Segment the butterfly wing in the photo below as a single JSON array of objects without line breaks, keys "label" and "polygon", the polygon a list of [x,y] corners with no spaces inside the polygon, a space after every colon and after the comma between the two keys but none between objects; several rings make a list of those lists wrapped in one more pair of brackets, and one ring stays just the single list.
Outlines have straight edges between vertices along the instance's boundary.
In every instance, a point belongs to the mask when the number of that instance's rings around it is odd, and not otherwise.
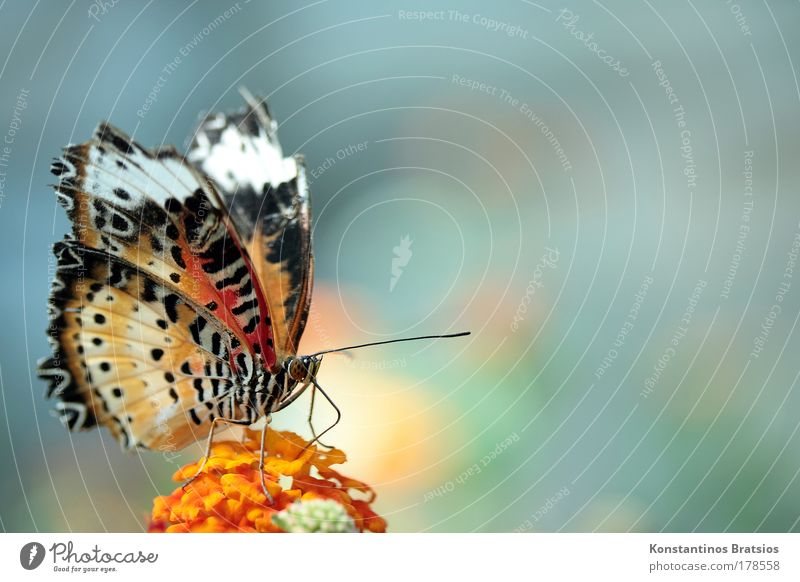
[{"label": "butterfly wing", "polygon": [[235,336],[202,310],[138,269],[108,255],[88,248],[73,239],[67,239],[55,245],[58,267],[50,304],[51,318],[50,334],[55,354],[41,365],[40,374],[50,380],[49,396],[59,397],[56,409],[69,429],[87,428],[98,424],[107,426],[125,447],[141,445],[151,448],[170,446],[181,448],[196,438],[193,427],[209,420],[212,415],[231,416],[230,400],[226,397],[235,389],[234,376],[229,364],[231,347],[236,345]]},{"label": "butterfly wing", "polygon": [[272,317],[272,327],[278,359],[295,354],[307,320],[313,280],[313,257],[311,241],[311,207],[303,157],[284,157],[277,135],[277,124],[271,117],[265,103],[245,93],[247,107],[233,115],[219,113],[208,116],[198,128],[187,158],[216,183],[252,258]]},{"label": "butterfly wing", "polygon": [[149,152],[109,125],[102,123],[89,143],[68,147],[51,168],[60,181],[54,188],[73,225],[73,234],[54,247],[58,262],[50,300],[50,340],[54,355],[40,364],[39,374],[50,381],[50,394],[60,398],[56,407],[71,430],[105,424],[127,447],[184,446],[196,438],[192,427],[208,422],[215,415],[234,418],[232,393],[251,382],[259,361],[268,367],[276,363],[269,313],[252,264],[213,186],[171,148]]}]

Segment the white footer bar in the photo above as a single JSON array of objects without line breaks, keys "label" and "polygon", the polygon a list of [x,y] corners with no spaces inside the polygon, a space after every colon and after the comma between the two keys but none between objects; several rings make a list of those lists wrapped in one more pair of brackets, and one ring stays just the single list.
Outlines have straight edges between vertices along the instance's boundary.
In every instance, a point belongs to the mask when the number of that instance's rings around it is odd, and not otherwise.
[{"label": "white footer bar", "polygon": [[800,580],[800,534],[481,534],[293,535],[235,534],[0,534],[0,567],[7,580],[170,580],[211,580],[228,582],[238,575],[251,580],[351,581],[424,580],[503,580],[607,580],[620,581],[715,580]]}]

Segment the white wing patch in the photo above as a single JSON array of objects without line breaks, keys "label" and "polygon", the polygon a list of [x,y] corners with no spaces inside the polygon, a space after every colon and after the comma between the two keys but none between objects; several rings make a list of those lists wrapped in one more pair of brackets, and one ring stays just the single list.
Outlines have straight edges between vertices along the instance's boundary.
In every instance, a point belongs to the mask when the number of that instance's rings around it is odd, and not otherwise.
[{"label": "white wing patch", "polygon": [[[196,137],[194,146],[188,155],[188,160],[198,165],[205,173],[213,178],[223,191],[233,193],[242,185],[251,186],[256,193],[262,193],[263,184],[277,185],[291,180],[297,176],[297,161],[293,158],[284,158],[280,144],[263,130],[256,135],[249,135],[228,124],[227,118],[223,115],[218,115],[205,123]],[[219,129],[218,140],[213,142],[205,130]]]},{"label": "white wing patch", "polygon": [[66,148],[66,155],[54,163],[54,173],[64,182],[78,177],[87,192],[127,209],[138,209],[143,199],[149,199],[161,207],[170,199],[183,201],[199,189],[214,203],[215,197],[205,178],[174,149],[170,147],[150,152],[109,124],[103,123],[96,129],[92,143]]},{"label": "white wing patch", "polygon": [[257,195],[263,194],[268,186],[277,187],[298,177],[298,170],[302,165],[302,158],[292,157],[285,158],[277,134],[277,123],[270,115],[265,103],[256,99],[248,92],[242,91],[249,107],[238,113],[230,115],[219,113],[207,117],[199,127],[186,158],[215,181],[225,195],[232,196],[240,189],[251,189]]}]

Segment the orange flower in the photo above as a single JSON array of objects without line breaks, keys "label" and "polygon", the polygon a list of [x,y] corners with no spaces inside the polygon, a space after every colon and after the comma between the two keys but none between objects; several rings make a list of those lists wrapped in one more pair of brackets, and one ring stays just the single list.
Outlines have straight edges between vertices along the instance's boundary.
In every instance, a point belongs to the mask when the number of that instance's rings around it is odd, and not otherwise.
[{"label": "orange flower", "polygon": [[[376,494],[367,484],[344,476],[329,467],[346,462],[346,455],[338,449],[322,452],[292,432],[268,431],[266,440],[265,475],[267,488],[274,501],[269,505],[262,489],[259,469],[260,433],[246,429],[244,442],[226,441],[213,444],[210,457],[199,476],[184,489],[178,486],[171,495],[155,497],[149,532],[267,532],[300,531],[286,524],[307,524],[305,531],[360,531],[385,532],[387,523],[370,508]],[[200,461],[182,467],[173,476],[173,480],[182,483],[193,476],[200,465]],[[326,520],[315,528],[310,522]],[[313,500],[329,500],[324,503],[306,503]],[[342,507],[340,512],[332,502]]]}]

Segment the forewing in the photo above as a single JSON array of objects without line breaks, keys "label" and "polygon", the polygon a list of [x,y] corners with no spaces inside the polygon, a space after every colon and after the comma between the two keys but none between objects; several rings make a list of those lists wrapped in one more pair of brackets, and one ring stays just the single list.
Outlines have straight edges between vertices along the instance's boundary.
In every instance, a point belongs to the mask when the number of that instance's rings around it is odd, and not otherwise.
[{"label": "forewing", "polygon": [[302,156],[284,157],[277,135],[277,124],[271,117],[265,103],[246,94],[248,105],[243,111],[228,115],[220,113],[209,116],[201,123],[187,157],[217,184],[239,232],[254,262],[272,317],[272,329],[279,360],[296,353],[307,319],[313,281],[313,257],[311,241],[311,208],[304,163]]},{"label": "forewing", "polygon": [[250,258],[227,217],[225,209],[212,185],[171,148],[150,152],[107,124],[101,124],[91,142],[66,148],[64,156],[53,164],[53,171],[60,179],[55,187],[59,198],[73,224],[73,234],[78,242],[134,265],[153,278],[204,307],[235,333],[245,348],[262,355],[270,368],[276,364],[269,321],[269,313]]},{"label": "forewing", "polygon": [[270,368],[276,362],[267,307],[254,268],[213,186],[171,148],[149,152],[115,129],[103,123],[91,142],[67,148],[51,169],[60,178],[55,191],[73,223],[73,235],[55,246],[58,263],[50,300],[52,357],[40,364],[40,375],[48,379],[63,420],[72,429],[105,424],[126,446],[184,446],[195,438],[193,427],[206,424],[215,414],[231,418],[230,397],[235,386],[250,385],[259,357]]}]

